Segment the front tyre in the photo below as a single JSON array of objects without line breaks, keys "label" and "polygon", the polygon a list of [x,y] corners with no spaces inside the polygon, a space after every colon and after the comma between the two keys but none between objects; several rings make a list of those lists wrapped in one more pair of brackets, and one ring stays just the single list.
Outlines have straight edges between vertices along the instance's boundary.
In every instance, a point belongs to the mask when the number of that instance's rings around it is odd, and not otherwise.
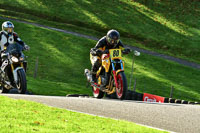
[{"label": "front tyre", "polygon": [[17,86],[18,92],[20,94],[25,94],[27,89],[27,83],[25,71],[23,69],[19,69],[17,72],[18,76],[18,82],[16,86]]},{"label": "front tyre", "polygon": [[122,100],[125,99],[127,91],[127,80],[125,75],[124,72],[119,72],[117,76],[118,87],[120,88],[116,88],[116,94],[117,98]]}]

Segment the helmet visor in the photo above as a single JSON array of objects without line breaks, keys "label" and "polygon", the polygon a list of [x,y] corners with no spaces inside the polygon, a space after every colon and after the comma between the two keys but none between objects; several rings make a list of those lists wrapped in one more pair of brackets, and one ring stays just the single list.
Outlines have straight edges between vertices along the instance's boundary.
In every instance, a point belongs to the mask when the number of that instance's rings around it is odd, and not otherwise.
[{"label": "helmet visor", "polygon": [[108,38],[108,42],[113,45],[116,44],[118,44],[120,39],[114,39]]},{"label": "helmet visor", "polygon": [[5,31],[8,33],[12,33],[13,32],[13,28],[4,28],[4,32]]}]

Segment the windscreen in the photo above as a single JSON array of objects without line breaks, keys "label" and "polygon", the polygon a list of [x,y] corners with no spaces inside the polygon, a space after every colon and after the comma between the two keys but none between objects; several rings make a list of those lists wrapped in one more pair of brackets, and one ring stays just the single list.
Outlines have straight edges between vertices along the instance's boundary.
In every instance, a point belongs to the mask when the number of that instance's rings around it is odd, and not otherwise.
[{"label": "windscreen", "polygon": [[14,44],[9,44],[9,45],[6,50],[6,53],[13,54],[11,55],[15,55],[18,56],[16,55],[20,56],[21,53],[23,49],[23,48],[20,44],[16,43]]}]

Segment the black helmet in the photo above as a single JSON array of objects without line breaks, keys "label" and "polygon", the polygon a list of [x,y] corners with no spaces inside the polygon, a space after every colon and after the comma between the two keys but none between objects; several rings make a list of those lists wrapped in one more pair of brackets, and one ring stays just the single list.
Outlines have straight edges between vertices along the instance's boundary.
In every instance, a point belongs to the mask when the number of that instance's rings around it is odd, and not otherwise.
[{"label": "black helmet", "polygon": [[118,44],[120,39],[119,40],[120,36],[120,35],[118,31],[111,29],[113,30],[109,30],[107,33],[106,39],[107,41],[110,45],[114,45]]}]

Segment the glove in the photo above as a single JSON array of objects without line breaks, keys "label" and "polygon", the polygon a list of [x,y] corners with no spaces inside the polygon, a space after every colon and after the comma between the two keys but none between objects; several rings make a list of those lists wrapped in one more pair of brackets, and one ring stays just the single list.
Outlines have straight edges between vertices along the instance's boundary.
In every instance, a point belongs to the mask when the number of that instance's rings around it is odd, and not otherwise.
[{"label": "glove", "polygon": [[26,51],[30,50],[30,47],[29,46],[25,44],[24,46],[24,50],[28,50]]},{"label": "glove", "polygon": [[123,54],[127,54],[131,52],[131,50],[129,49],[124,49],[123,52]]},{"label": "glove", "polygon": [[96,52],[97,55],[99,55],[103,54],[103,51],[99,49],[97,49]]},{"label": "glove", "polygon": [[90,52],[93,56],[97,56],[102,54],[102,50],[98,49],[96,49],[92,48],[90,51]]},{"label": "glove", "polygon": [[130,53],[131,51],[131,49],[124,49],[128,52],[126,53]]},{"label": "glove", "polygon": [[107,49],[103,51],[103,54],[108,54],[109,53],[109,49]]}]

